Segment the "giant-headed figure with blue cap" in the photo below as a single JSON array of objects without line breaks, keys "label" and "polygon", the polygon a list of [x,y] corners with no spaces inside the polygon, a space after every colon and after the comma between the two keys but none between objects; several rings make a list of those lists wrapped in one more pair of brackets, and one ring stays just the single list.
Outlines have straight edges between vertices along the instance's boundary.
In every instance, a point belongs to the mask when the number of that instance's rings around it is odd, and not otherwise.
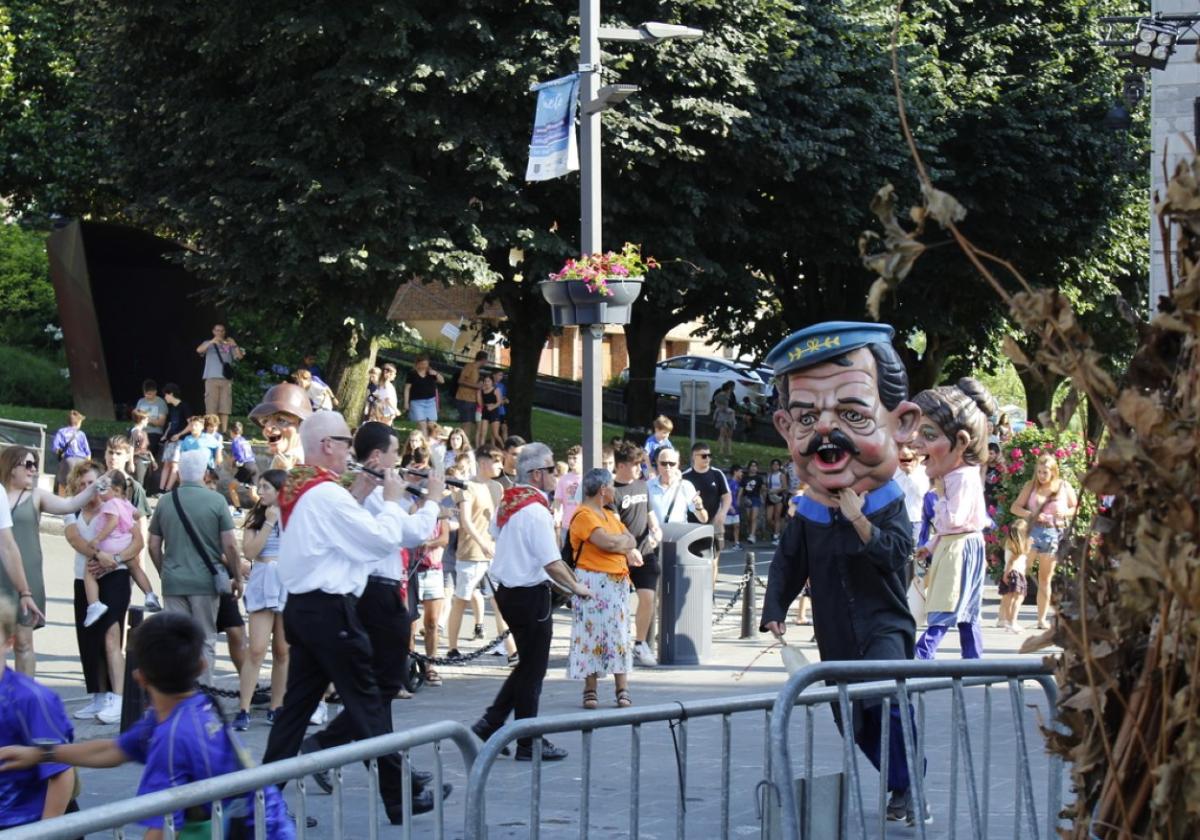
[{"label": "giant-headed figure with blue cap", "polygon": [[[800,330],[779,343],[765,359],[775,372],[781,405],[772,419],[786,442],[799,475],[809,485],[782,537],[771,566],[762,612],[762,629],[782,636],[788,609],[808,580],[811,585],[813,624],[822,660],[905,660],[913,658],[916,626],[907,604],[905,570],[914,546],[902,488],[892,480],[897,470],[899,446],[911,439],[921,412],[908,398],[907,374],[892,344],[893,328],[877,323],[825,322]],[[892,707],[887,786],[892,795],[888,810],[889,819],[914,818],[898,708]],[[856,743],[879,768],[882,709],[879,704],[855,703],[853,725]]]}]

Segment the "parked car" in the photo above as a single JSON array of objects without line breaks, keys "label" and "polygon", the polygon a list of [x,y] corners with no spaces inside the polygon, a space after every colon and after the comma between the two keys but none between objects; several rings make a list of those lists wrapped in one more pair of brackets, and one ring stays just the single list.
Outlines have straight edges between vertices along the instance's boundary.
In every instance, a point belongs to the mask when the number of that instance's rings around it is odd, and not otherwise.
[{"label": "parked car", "polygon": [[[709,384],[710,395],[729,380],[735,381],[735,395],[739,404],[748,396],[755,402],[763,402],[769,397],[770,387],[749,364],[715,357],[691,355],[670,358],[657,363],[655,385],[657,393],[670,396],[679,396],[681,392],[681,382],[687,380],[702,380]],[[618,379],[623,383],[628,381],[629,371],[625,368]]]}]

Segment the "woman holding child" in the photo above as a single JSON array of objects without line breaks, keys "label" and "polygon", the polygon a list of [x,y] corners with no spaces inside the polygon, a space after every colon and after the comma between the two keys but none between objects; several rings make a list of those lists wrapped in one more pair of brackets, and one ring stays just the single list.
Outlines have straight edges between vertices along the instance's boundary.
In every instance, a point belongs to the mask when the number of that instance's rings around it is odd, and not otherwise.
[{"label": "woman holding child", "polygon": [[[124,673],[123,626],[131,595],[131,581],[127,563],[141,556],[145,543],[140,528],[132,529],[130,547],[114,554],[91,548],[102,522],[100,496],[92,489],[102,473],[96,464],[86,461],[72,470],[68,479],[68,491],[75,497],[92,492],[77,514],[65,518],[67,542],[76,550],[74,597],[77,642],[87,691],[92,694],[92,702],[74,713],[76,719],[97,719],[104,723],[117,723],[120,719]],[[87,606],[84,582],[85,572],[96,576],[99,586],[99,599],[108,608],[91,627],[83,627]]]},{"label": "woman holding child", "polygon": [[[25,591],[31,592],[37,608],[44,615],[47,606],[43,572],[43,559],[40,542],[40,517],[43,511],[58,515],[74,513],[96,498],[96,489],[90,486],[70,498],[62,498],[38,487],[39,457],[34,450],[12,445],[0,452],[0,478],[7,496],[5,503],[11,513],[14,537],[20,552],[26,579]],[[45,622],[19,616],[20,622],[15,636],[14,657],[17,671],[34,676],[36,659],[33,643],[33,631]],[[0,597],[8,596],[15,604],[20,593],[8,576],[0,571]]]}]

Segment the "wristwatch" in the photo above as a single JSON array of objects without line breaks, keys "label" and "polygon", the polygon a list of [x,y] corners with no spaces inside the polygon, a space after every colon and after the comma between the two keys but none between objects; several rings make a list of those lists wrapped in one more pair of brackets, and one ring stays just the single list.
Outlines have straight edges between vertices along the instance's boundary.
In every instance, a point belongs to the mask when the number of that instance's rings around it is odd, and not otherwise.
[{"label": "wristwatch", "polygon": [[34,744],[40,748],[41,752],[39,763],[51,763],[55,762],[55,752],[58,745],[57,741],[39,740],[34,740]]}]

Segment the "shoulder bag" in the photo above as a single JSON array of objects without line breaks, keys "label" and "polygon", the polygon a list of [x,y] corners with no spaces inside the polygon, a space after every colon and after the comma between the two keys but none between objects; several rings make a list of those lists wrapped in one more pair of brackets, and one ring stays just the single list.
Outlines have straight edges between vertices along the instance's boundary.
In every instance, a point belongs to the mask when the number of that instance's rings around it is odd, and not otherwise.
[{"label": "shoulder bag", "polygon": [[232,595],[233,590],[229,573],[223,563],[214,564],[208,556],[202,543],[198,537],[182,505],[175,489],[171,491],[170,495],[184,527],[195,549],[214,578],[214,586],[218,595]]}]

